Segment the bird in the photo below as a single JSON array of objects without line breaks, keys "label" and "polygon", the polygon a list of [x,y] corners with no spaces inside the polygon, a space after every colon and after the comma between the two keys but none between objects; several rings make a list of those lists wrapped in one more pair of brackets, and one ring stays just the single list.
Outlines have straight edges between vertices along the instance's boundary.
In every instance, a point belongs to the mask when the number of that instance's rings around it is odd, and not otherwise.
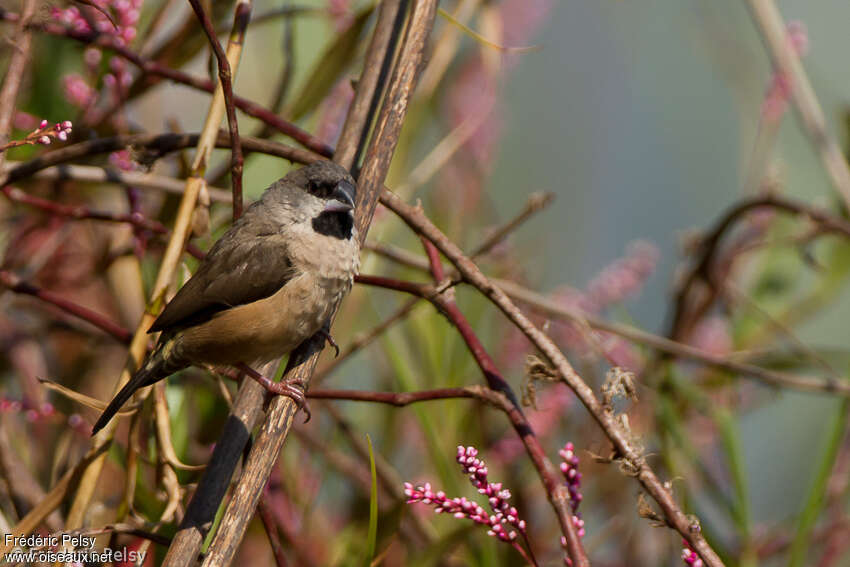
[{"label": "bird", "polygon": [[[325,327],[336,305],[350,290],[359,268],[359,242],[354,220],[356,183],[345,167],[329,161],[318,161],[291,172],[271,185],[214,244],[194,273],[167,304],[147,332],[160,332],[157,344],[128,382],[114,397],[93,426],[92,436],[104,427],[135,392],[192,365],[225,365],[245,367],[265,363],[287,354],[308,338],[320,332],[335,346]],[[293,388],[288,394],[303,402],[301,392]]]}]

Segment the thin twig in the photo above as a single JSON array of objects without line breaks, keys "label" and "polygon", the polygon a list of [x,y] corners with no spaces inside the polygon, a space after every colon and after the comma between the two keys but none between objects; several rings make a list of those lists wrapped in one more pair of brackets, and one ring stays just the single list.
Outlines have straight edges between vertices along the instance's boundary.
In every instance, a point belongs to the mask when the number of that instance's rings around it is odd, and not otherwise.
[{"label": "thin twig", "polygon": [[[178,179],[166,176],[136,171],[123,171],[107,167],[73,164],[63,164],[42,169],[31,175],[36,179],[53,181],[70,180],[97,183],[112,183],[141,188],[155,189],[174,194],[182,194],[184,187],[184,183]],[[217,187],[208,187],[212,201],[225,202],[231,202],[231,192]],[[0,177],[25,162],[13,161],[7,161],[4,169],[0,170]]]},{"label": "thin twig", "polygon": [[[239,135],[238,124],[233,99],[232,75],[231,68],[228,58],[217,38],[211,21],[202,6],[199,0],[189,0],[196,15],[200,21],[215,55],[217,61],[220,84],[222,88],[231,144],[231,179],[233,199],[232,204],[234,222],[241,216],[243,206],[242,199],[242,177],[244,161]],[[250,20],[251,6],[250,0],[238,1],[234,13],[234,22],[230,33],[229,46],[238,46],[237,61],[241,53],[241,47],[244,42],[245,31]]]},{"label": "thin twig", "polygon": [[102,315],[82,306],[61,297],[50,291],[41,288],[25,281],[13,273],[5,270],[0,270],[0,286],[16,293],[35,297],[44,302],[54,306],[63,311],[95,326],[122,343],[129,343],[132,337],[129,331]]},{"label": "thin twig", "polygon": [[553,202],[555,197],[553,193],[534,193],[529,196],[523,209],[513,218],[508,222],[494,230],[487,239],[471,251],[470,256],[471,259],[476,259],[486,254],[533,216],[547,207]]},{"label": "thin twig", "polygon": [[257,511],[267,535],[277,567],[287,567],[288,563],[285,556],[278,532],[277,523],[266,502],[262,500],[258,503]]},{"label": "thin twig", "polygon": [[373,342],[396,323],[406,318],[413,310],[419,302],[419,298],[415,297],[408,300],[393,313],[383,321],[362,335],[355,336],[351,343],[341,351],[339,356],[336,357],[325,366],[317,370],[313,377],[313,383],[319,383],[332,373],[353,355],[369,345]]},{"label": "thin twig", "polygon": [[[144,134],[122,135],[91,140],[70,145],[39,156],[0,173],[0,185],[5,185],[19,181],[47,168],[90,156],[128,148],[143,150],[143,159],[152,160],[169,153],[197,145],[202,134],[192,133],[190,134]],[[312,163],[321,157],[315,153],[276,142],[254,138],[241,137],[243,150],[262,153],[283,158],[295,163]],[[215,148],[230,148],[229,136],[223,132],[219,132],[213,142]],[[231,196],[218,194],[221,201],[229,201]]]},{"label": "thin twig", "polygon": [[86,219],[105,221],[115,223],[126,223],[138,229],[150,231],[159,234],[166,234],[169,230],[159,222],[145,217],[139,214],[124,214],[93,210],[83,205],[66,205],[31,195],[17,188],[8,185],[0,188],[0,190],[10,201],[27,205],[55,215],[81,220]]}]

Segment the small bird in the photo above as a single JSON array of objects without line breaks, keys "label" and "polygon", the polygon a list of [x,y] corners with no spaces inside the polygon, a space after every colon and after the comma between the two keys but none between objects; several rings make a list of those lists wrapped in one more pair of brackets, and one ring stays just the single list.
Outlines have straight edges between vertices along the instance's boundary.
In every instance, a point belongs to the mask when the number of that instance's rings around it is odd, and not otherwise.
[{"label": "small bird", "polygon": [[92,435],[105,426],[134,392],[191,365],[257,365],[273,360],[291,351],[304,341],[324,329],[335,305],[350,289],[359,267],[359,242],[353,216],[356,188],[353,178],[344,168],[332,162],[320,161],[291,172],[270,186],[213,246],[192,277],[184,284],[155,321],[148,332],[161,332],[158,343],[139,369],[108,405],[93,427]]}]

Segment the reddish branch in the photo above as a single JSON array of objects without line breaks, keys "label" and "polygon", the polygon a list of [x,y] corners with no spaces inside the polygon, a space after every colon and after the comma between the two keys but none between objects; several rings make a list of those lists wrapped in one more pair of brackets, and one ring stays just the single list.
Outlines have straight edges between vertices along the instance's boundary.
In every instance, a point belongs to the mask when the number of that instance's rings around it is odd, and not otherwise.
[{"label": "reddish branch", "polygon": [[[8,185],[0,188],[0,191],[11,201],[33,207],[54,215],[80,220],[87,219],[116,223],[128,224],[139,230],[147,230],[156,234],[168,236],[171,231],[159,222],[148,218],[137,212],[125,214],[93,210],[83,205],[66,205],[31,195],[17,188]],[[196,258],[201,259],[206,255],[194,243],[187,243],[186,251]]]},{"label": "reddish branch", "polygon": [[149,219],[138,213],[124,214],[93,210],[85,206],[79,205],[66,205],[31,195],[17,188],[8,185],[0,188],[0,191],[11,201],[31,206],[52,214],[77,219],[91,219],[117,223],[124,223],[129,224],[138,229],[147,230],[159,234],[165,234],[169,232],[167,228],[157,221]]},{"label": "reddish branch", "polygon": [[267,535],[270,543],[277,567],[287,567],[288,563],[284,554],[283,547],[279,537],[277,523],[266,501],[260,500],[258,504],[257,511]]},{"label": "reddish branch", "polygon": [[515,407],[508,397],[501,393],[485,387],[476,385],[464,387],[445,388],[403,393],[334,389],[314,389],[307,392],[306,397],[313,399],[324,399],[357,401],[379,403],[401,407],[424,401],[465,398],[474,398],[488,403],[510,414],[508,410]]},{"label": "reddish branch", "polygon": [[[216,36],[212,22],[204,10],[199,0],[189,0],[194,11],[199,20],[213,50],[217,61],[219,77],[222,88],[231,144],[231,180],[233,196],[233,221],[237,220],[242,215],[242,177],[244,162],[233,98],[232,77],[232,71],[227,56]],[[234,31],[237,35],[236,41],[241,43],[244,39],[244,32],[250,19],[251,5],[238,2],[234,18]]]},{"label": "reddish branch", "polygon": [[[41,170],[49,167],[100,154],[112,152],[130,147],[136,150],[144,150],[143,155],[145,160],[154,160],[169,153],[197,145],[199,133],[189,134],[144,134],[122,135],[91,140],[74,144],[54,150],[22,163],[0,174],[0,185],[6,185],[28,177]],[[296,163],[310,163],[322,158],[313,152],[272,141],[246,137],[241,137],[242,146],[244,150],[280,157]],[[221,131],[216,142],[216,148],[230,148],[230,138]]]},{"label": "reddish branch", "polygon": [[11,272],[0,269],[0,285],[16,293],[33,296],[93,325],[110,335],[119,341],[128,344],[132,338],[130,332],[102,315],[84,307],[60,297],[55,293],[26,282]]}]

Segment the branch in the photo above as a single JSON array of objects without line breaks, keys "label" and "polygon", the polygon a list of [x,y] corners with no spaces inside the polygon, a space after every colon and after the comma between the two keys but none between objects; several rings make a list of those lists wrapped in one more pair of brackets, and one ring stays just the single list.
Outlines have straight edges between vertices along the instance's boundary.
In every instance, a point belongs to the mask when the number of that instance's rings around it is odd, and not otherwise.
[{"label": "branch", "polygon": [[86,206],[80,205],[66,205],[31,195],[17,188],[8,185],[0,188],[0,190],[10,201],[27,205],[55,215],[67,217],[80,220],[89,219],[118,223],[126,223],[138,229],[150,231],[159,234],[166,234],[169,230],[158,221],[146,218],[140,214],[122,214],[93,210]]},{"label": "branch", "polygon": [[[52,181],[71,180],[98,183],[111,183],[160,190],[174,194],[182,194],[184,187],[184,183],[178,179],[166,176],[136,171],[123,171],[108,167],[73,164],[46,167],[32,174],[33,178]],[[231,192],[217,187],[208,187],[212,201],[231,202]],[[7,161],[5,167],[0,170],[0,178],[25,162]]]},{"label": "branch", "polygon": [[129,331],[98,313],[63,298],[52,292],[26,282],[13,273],[5,270],[0,270],[0,285],[16,293],[35,297],[58,308],[62,311],[87,322],[100,329],[120,342],[128,344],[132,337]]},{"label": "branch", "polygon": [[268,504],[261,500],[258,504],[258,513],[270,543],[277,567],[286,567],[288,563],[284,554],[277,528],[277,524]]},{"label": "branch", "polygon": [[505,412],[509,417],[516,408],[507,396],[490,388],[478,385],[461,387],[445,388],[402,393],[335,389],[322,389],[312,390],[306,393],[307,398],[316,399],[345,400],[378,403],[401,407],[420,402],[427,401],[451,399],[472,398],[485,402]]},{"label": "branch", "polygon": [[[665,354],[757,379],[770,386],[788,388],[804,391],[850,396],[850,383],[830,377],[826,378],[799,375],[771,370],[704,351],[687,344],[648,332],[628,324],[613,322],[569,308],[540,293],[509,280],[494,278],[489,280],[512,299],[527,305],[534,310],[551,318],[569,321],[600,331],[611,333]],[[776,196],[764,196],[746,200],[732,209],[721,221],[703,246],[705,254],[713,256],[721,235],[729,228],[734,220],[745,213],[761,207],[772,207],[780,211],[808,217],[821,224],[825,231],[850,236],[850,223],[828,213],[799,202]],[[402,248],[380,243],[368,243],[367,248],[391,260],[412,268],[425,271],[429,269],[427,260]],[[404,291],[405,285],[397,286],[395,281],[385,281],[362,275],[362,283]],[[709,274],[710,258],[706,255],[686,281],[697,280],[697,274]]]},{"label": "branch", "polygon": [[[130,147],[139,150],[148,150],[143,158],[149,161],[178,150],[196,146],[200,140],[201,134],[197,133],[188,134],[143,134],[123,135],[101,138],[70,145],[44,154],[4,171],[0,176],[0,186],[16,182],[33,175],[43,169],[94,155],[116,151]],[[322,158],[315,153],[276,142],[255,138],[241,137],[243,150],[281,157],[295,163],[311,163]],[[230,148],[229,136],[220,131],[212,142],[216,148]],[[230,197],[219,194],[218,198],[229,201]],[[111,170],[107,170],[108,175],[112,175]]]},{"label": "branch", "polygon": [[[231,178],[233,197],[233,221],[237,220],[242,215],[242,177],[244,162],[240,140],[237,120],[233,100],[232,75],[230,63],[217,38],[211,21],[198,0],[189,0],[196,15],[200,21],[214,52],[218,65],[219,79],[223,94],[231,144]],[[251,2],[243,0],[237,3],[234,13],[234,20],[229,41],[229,47],[238,47],[237,62],[241,52],[241,47],[244,41],[245,31],[250,20]]]},{"label": "branch", "polygon": [[690,293],[697,282],[704,281],[712,290],[711,297],[703,298],[700,306],[695,308],[698,313],[707,308],[720,287],[716,284],[715,261],[723,237],[742,216],[760,208],[769,208],[790,214],[807,217],[818,224],[819,228],[824,231],[843,235],[850,238],[850,223],[826,211],[820,210],[801,202],[774,195],[768,195],[746,199],[733,206],[715,225],[703,239],[700,248],[701,254],[694,266],[677,291],[675,301],[669,336],[677,340],[683,339],[689,332],[688,322],[694,309],[689,305]]}]

